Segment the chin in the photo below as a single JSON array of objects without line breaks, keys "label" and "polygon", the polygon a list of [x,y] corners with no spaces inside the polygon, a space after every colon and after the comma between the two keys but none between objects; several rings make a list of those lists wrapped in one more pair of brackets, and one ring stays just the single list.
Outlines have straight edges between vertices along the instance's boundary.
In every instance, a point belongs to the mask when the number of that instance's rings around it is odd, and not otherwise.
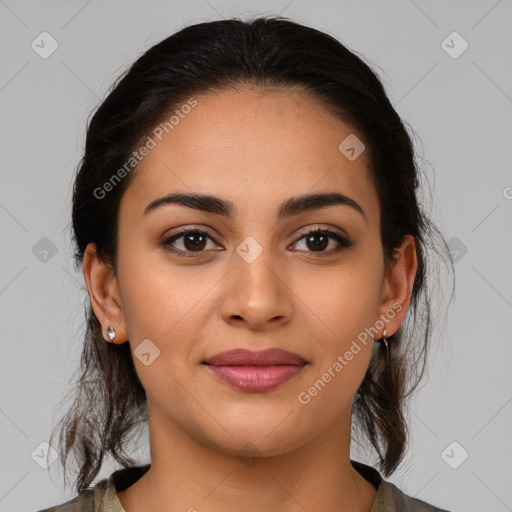
[{"label": "chin", "polygon": [[[222,436],[213,438],[211,435],[204,439],[207,444],[224,453],[242,458],[253,458],[277,456],[294,450],[302,446],[306,437],[290,424],[289,429],[272,430],[282,419],[267,423],[264,428],[257,428],[253,425],[230,424],[226,426],[226,430],[234,435],[230,435],[222,429]],[[269,427],[270,423],[274,426]]]}]

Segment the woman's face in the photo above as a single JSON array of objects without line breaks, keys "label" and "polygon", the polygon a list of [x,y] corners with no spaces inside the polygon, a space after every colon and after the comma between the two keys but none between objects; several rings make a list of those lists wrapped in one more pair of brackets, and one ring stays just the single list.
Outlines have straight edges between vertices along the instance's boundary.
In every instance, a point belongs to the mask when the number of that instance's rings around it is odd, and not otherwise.
[{"label": "woman's face", "polygon": [[[384,314],[393,318],[384,325],[389,335],[395,332],[405,314],[405,276],[390,282],[384,272],[378,199],[368,168],[367,156],[355,138],[362,138],[305,92],[285,88],[272,90],[248,89],[195,96],[197,104],[156,143],[141,163],[120,204],[117,285],[122,312],[118,319],[127,333],[137,372],[147,394],[151,423],[169,431],[178,428],[198,440],[235,454],[249,441],[263,455],[276,455],[300,446],[329,429],[348,425],[352,400],[368,367],[373,341],[382,337],[382,323],[368,337],[368,331]],[[256,351],[275,347],[296,354],[307,364],[249,368],[247,361],[239,361],[239,368],[204,364],[218,353],[240,348]],[[200,194],[213,198],[188,206],[171,201],[147,208],[151,203],[170,194]],[[332,201],[304,200],[306,196],[325,195]],[[403,312],[395,312],[396,294],[402,297]],[[174,237],[185,229],[207,232]],[[322,233],[305,236],[308,231],[320,229]]]}]

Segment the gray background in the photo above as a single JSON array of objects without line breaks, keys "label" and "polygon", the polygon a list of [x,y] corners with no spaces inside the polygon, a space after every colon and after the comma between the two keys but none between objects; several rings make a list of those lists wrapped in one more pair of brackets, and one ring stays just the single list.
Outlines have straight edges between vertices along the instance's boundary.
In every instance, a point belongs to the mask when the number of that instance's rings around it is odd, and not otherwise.
[{"label": "gray background", "polygon": [[[381,78],[397,110],[418,134],[417,148],[433,184],[432,215],[457,253],[456,269],[457,291],[446,322],[436,331],[428,379],[412,404],[411,427],[413,438],[405,464],[389,479],[409,494],[454,511],[512,511],[511,465],[512,381],[511,362],[512,302],[511,255],[512,182],[510,145],[512,129],[512,8],[511,1],[321,1],[281,0],[239,3],[217,0],[126,2],[101,1],[28,1],[0,0],[0,163],[1,167],[0,220],[3,247],[0,281],[2,359],[0,412],[1,452],[0,511],[32,511],[71,499],[75,492],[63,488],[61,471],[42,469],[36,461],[60,412],[56,409],[78,364],[83,332],[84,281],[80,272],[74,272],[69,234],[72,179],[84,145],[86,119],[113,80],[148,47],[188,24],[228,17],[278,13],[327,32],[366,57]],[[455,30],[470,44],[465,52],[453,59],[440,44]],[[45,30],[60,46],[50,57],[43,59],[30,45]],[[146,437],[132,452],[147,460]],[[117,466],[107,463],[98,478],[105,478]],[[461,40],[448,40],[452,52],[461,50]],[[55,246],[56,254],[41,251],[50,245],[45,236]],[[470,456],[460,465],[465,450]],[[354,457],[365,458],[354,449]]]}]

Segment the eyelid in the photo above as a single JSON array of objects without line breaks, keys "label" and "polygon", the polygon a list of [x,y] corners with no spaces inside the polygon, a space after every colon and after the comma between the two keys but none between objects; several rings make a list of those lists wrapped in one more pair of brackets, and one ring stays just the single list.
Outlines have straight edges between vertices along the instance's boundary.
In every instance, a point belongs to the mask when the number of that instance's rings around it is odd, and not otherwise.
[{"label": "eyelid", "polygon": [[218,239],[224,239],[219,235],[218,235],[211,230],[211,228],[203,226],[186,225],[175,228],[172,233],[163,237],[163,242],[166,242],[173,238],[177,238],[181,235],[185,235],[191,233],[198,233],[206,235],[210,238],[216,243],[219,244]]},{"label": "eyelid", "polygon": [[326,227],[322,227],[322,225],[317,225],[311,228],[311,226],[304,228],[298,232],[297,236],[302,237],[311,233],[324,232],[330,234],[334,234],[346,239],[349,242],[349,236],[342,230],[333,226]]},{"label": "eyelid", "polygon": [[186,225],[184,226],[180,226],[174,229],[174,230],[173,234],[168,236],[171,237],[180,234],[187,233],[191,231],[194,232],[204,232],[208,234],[209,235],[211,235],[210,230],[210,228],[201,225],[201,226],[190,225]]}]

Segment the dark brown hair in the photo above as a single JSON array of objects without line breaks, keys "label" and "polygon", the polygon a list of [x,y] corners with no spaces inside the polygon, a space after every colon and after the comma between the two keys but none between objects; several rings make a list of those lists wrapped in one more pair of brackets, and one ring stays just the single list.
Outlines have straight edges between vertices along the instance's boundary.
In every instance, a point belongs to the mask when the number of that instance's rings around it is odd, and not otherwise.
[{"label": "dark brown hair", "polygon": [[[106,183],[122,168],[145,139],[178,106],[192,96],[210,91],[229,90],[244,84],[261,87],[298,87],[325,105],[363,137],[379,199],[381,214],[381,236],[385,265],[392,265],[397,250],[407,233],[415,238],[418,266],[406,320],[389,340],[390,359],[386,362],[386,348],[382,343],[373,353],[367,373],[353,400],[354,433],[367,438],[376,451],[380,470],[387,476],[397,468],[405,454],[408,437],[405,404],[423,376],[432,327],[431,298],[427,281],[427,247],[448,260],[453,272],[453,262],[443,237],[419,204],[417,193],[423,187],[412,141],[402,121],[390,102],[378,77],[363,60],[330,35],[281,17],[261,17],[247,21],[233,19],[197,24],[185,28],[150,48],[118,79],[90,120],[87,132],[85,152],[79,166],[74,186],[72,217],[76,267],[81,266],[86,245],[94,241],[101,259],[116,268],[118,209],[121,197],[133,178],[136,167],[108,190],[108,198],[103,200]],[[104,455],[108,454],[125,467],[137,464],[124,451],[134,427],[147,421],[146,395],[134,367],[129,343],[116,345],[105,342],[88,296],[86,300],[87,325],[80,367],[81,373],[69,393],[74,402],[59,423],[60,459],[66,475],[66,461],[72,451],[79,471],[75,483],[77,493],[88,487],[101,469]]]}]

